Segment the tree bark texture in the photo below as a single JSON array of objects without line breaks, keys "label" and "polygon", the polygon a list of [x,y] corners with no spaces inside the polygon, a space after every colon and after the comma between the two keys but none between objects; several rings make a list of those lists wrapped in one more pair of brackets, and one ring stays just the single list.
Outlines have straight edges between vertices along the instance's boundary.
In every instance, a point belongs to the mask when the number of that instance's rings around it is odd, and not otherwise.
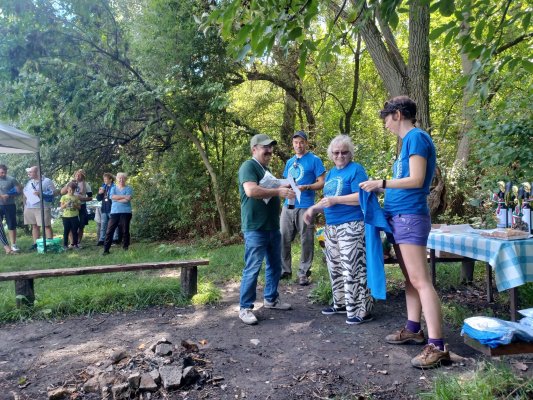
[{"label": "tree bark texture", "polygon": [[430,62],[429,33],[430,19],[429,2],[421,0],[414,0],[410,2],[409,13],[409,59],[408,63],[409,95],[417,104],[417,115],[420,127],[431,134],[431,129],[429,107],[429,84]]}]

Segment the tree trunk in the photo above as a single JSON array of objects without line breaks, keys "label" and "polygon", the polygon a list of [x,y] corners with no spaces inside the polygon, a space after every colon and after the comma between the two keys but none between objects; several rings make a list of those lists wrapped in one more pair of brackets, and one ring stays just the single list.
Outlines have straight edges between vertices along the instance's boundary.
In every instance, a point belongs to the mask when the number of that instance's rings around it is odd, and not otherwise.
[{"label": "tree trunk", "polygon": [[297,103],[295,99],[289,94],[285,90],[284,95],[284,106],[283,119],[280,131],[280,136],[283,143],[290,149],[292,146],[292,137],[294,133],[295,128],[296,112],[296,107]]},{"label": "tree trunk", "polygon": [[409,88],[409,95],[417,104],[417,115],[420,127],[431,134],[430,114],[429,109],[429,85],[430,63],[429,32],[430,19],[429,2],[422,0],[414,0],[410,3],[409,12],[409,57],[408,66]]},{"label": "tree trunk", "polygon": [[[463,124],[459,132],[459,142],[454,163],[454,167],[466,167],[468,162],[470,151],[470,141],[467,134],[473,125],[473,115],[474,111],[469,104],[472,97],[472,92],[468,91],[466,85],[463,89],[462,110]],[[467,54],[461,52],[461,60],[463,76],[469,76],[473,66],[473,61],[469,59]],[[468,35],[470,27],[466,21],[461,26],[460,36]]]}]

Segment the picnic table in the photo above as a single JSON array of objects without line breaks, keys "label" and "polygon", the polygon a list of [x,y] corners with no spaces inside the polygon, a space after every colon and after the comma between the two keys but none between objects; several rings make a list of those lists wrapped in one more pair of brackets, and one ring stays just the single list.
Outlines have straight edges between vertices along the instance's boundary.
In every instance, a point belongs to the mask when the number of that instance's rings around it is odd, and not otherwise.
[{"label": "picnic table", "polygon": [[516,240],[504,240],[482,236],[478,233],[470,232],[452,233],[432,231],[429,236],[427,248],[431,249],[429,257],[435,257],[435,251],[443,251],[472,259],[486,262],[487,297],[489,302],[493,302],[492,283],[492,273],[494,272],[495,281],[498,291],[509,290],[510,300],[511,319],[516,321],[516,312],[518,300],[516,288],[528,282],[533,282],[533,238]]}]

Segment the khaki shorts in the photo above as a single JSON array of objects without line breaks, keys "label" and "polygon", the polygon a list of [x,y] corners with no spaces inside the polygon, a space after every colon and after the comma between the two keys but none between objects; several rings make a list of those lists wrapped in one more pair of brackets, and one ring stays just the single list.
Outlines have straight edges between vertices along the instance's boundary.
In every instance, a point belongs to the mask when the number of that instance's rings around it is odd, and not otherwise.
[{"label": "khaki shorts", "polygon": [[[42,227],[41,208],[24,208],[24,224],[29,225],[36,225]],[[51,226],[51,212],[50,208],[44,208],[45,226]]]}]

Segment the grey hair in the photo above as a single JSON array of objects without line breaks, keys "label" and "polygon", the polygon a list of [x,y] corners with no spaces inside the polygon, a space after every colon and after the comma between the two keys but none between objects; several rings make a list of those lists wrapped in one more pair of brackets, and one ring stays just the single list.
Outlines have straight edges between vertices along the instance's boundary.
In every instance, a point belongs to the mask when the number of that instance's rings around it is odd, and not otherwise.
[{"label": "grey hair", "polygon": [[127,178],[129,176],[125,173],[123,172],[119,172],[116,174],[116,178],[118,181],[119,177],[121,177]]},{"label": "grey hair", "polygon": [[354,155],[355,149],[353,143],[351,139],[348,135],[344,134],[340,134],[333,139],[332,140],[329,145],[327,151],[328,156],[330,160],[334,161],[334,159],[332,151],[333,147],[338,146],[345,148],[349,151],[349,159],[352,160]]}]

